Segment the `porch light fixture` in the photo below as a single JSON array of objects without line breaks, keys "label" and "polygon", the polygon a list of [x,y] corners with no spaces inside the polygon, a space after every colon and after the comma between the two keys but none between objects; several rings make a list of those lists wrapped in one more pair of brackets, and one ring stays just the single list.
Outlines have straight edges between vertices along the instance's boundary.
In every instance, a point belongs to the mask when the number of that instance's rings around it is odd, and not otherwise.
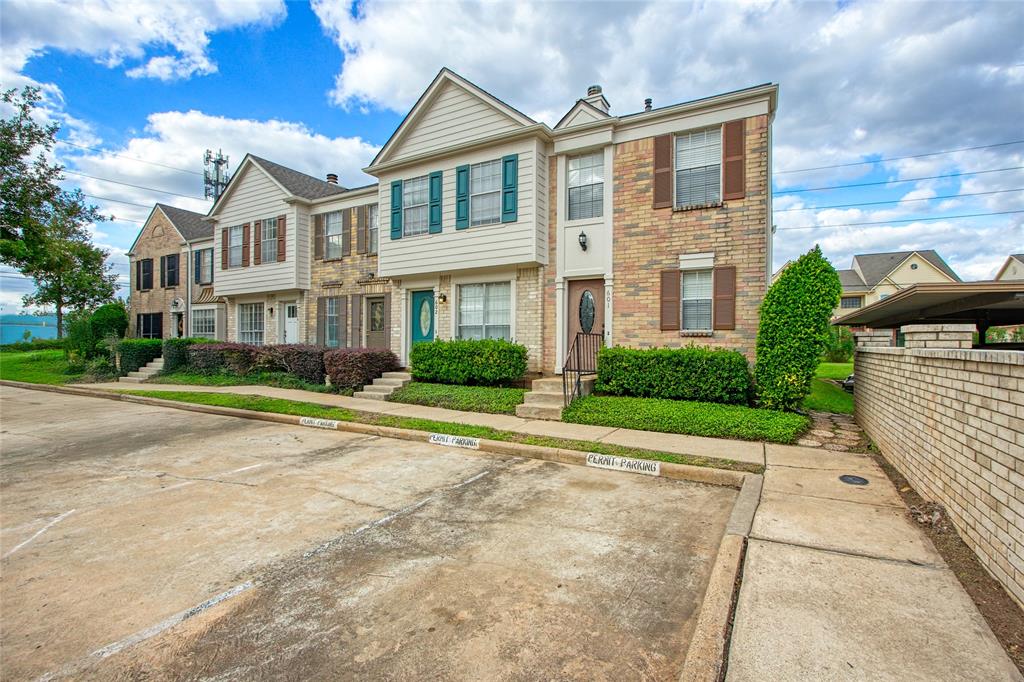
[{"label": "porch light fixture", "polygon": [[588,244],[588,238],[586,233],[581,231],[578,237],[578,241],[582,250],[587,252]]},{"label": "porch light fixture", "polygon": [[442,304],[446,303],[447,299],[447,297],[445,293],[440,293],[437,298],[438,302]]}]

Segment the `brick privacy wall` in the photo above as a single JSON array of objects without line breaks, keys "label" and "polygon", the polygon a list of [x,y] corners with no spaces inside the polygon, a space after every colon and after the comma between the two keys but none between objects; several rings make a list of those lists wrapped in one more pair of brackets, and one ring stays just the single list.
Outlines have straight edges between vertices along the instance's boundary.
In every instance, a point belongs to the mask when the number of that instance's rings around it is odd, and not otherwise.
[{"label": "brick privacy wall", "polygon": [[[614,186],[613,237],[614,253],[613,344],[636,347],[683,346],[691,343],[739,349],[753,360],[760,305],[767,288],[767,243],[768,124],[766,115],[747,118],[745,129],[745,199],[727,201],[719,208],[680,211],[653,208],[653,137],[618,144],[615,149],[613,179]],[[676,331],[660,331],[660,271],[679,267],[679,254],[714,252],[716,266],[731,265],[737,267],[736,328],[697,338],[687,337]]]},{"label": "brick privacy wall", "polygon": [[912,349],[859,347],[856,353],[856,419],[882,452],[921,495],[944,505],[965,542],[974,550],[983,564],[1020,605],[1024,606],[1024,352],[919,348]]},{"label": "brick privacy wall", "polygon": [[[180,296],[184,301],[187,297],[187,287],[191,264],[186,262],[188,257],[181,255],[182,247],[182,238],[160,210],[153,212],[136,243],[133,256],[129,258],[131,288],[130,293],[129,336],[137,336],[136,315],[142,313],[163,313],[163,338],[169,338],[176,335],[170,311],[171,302]],[[160,288],[160,257],[179,253],[179,283],[177,287]],[[137,290],[135,261],[147,258],[153,259],[153,288],[145,291]],[[188,336],[189,322],[186,318],[184,326]]]}]

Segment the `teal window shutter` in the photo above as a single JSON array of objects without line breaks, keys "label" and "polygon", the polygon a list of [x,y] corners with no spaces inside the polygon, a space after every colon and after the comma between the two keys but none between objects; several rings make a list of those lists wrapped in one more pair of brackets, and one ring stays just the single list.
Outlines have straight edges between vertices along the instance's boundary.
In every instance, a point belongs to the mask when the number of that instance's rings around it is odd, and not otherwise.
[{"label": "teal window shutter", "polygon": [[396,180],[391,183],[391,231],[390,235],[392,240],[400,239],[402,236],[403,224],[402,219],[403,197],[403,184],[402,180]]},{"label": "teal window shutter", "polygon": [[456,229],[465,229],[469,227],[469,185],[470,169],[469,165],[464,165],[456,168]]},{"label": "teal window shutter", "polygon": [[442,187],[443,171],[431,172],[429,178],[429,233],[433,234],[442,232]]},{"label": "teal window shutter", "polygon": [[505,223],[518,221],[518,153],[502,157],[502,199],[501,222]]}]

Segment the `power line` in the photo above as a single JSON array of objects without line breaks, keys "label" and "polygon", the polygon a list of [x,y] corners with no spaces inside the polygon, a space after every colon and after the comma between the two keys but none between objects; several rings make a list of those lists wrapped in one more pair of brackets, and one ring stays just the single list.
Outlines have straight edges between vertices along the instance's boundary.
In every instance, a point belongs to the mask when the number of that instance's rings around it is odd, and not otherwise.
[{"label": "power line", "polygon": [[58,140],[58,143],[83,149],[95,151],[117,157],[135,161],[186,173],[202,176],[203,173],[196,171],[172,166],[139,158],[102,149],[79,144],[64,140]]},{"label": "power line", "polygon": [[1024,140],[1011,141],[987,145],[960,148],[949,150],[905,156],[881,158],[876,160],[838,164],[807,168],[776,171],[774,175],[822,170],[880,163],[899,160],[919,158],[982,149],[1000,147],[1024,143]]},{"label": "power line", "polygon": [[150,205],[143,204],[105,197],[83,193],[83,196],[98,200],[112,202],[134,206],[151,209],[154,208]]},{"label": "power line", "polygon": [[64,170],[64,172],[69,174],[101,181],[130,187],[143,190],[151,191],[187,198],[201,200],[205,200],[204,198],[150,187],[142,186],[124,182],[91,175],[75,171]]},{"label": "power line", "polygon": [[839,224],[821,225],[813,225],[794,227],[775,228],[779,230],[829,229],[830,228],[881,225],[896,223],[901,223],[956,219],[1003,215],[1024,213],[1024,209],[1019,210],[958,215],[900,219],[881,221]]},{"label": "power line", "polygon": [[1024,188],[1009,189],[981,192],[956,194],[921,198],[855,203],[838,205],[803,207],[805,208],[792,208],[775,210],[774,213],[815,210],[821,210],[835,208],[842,208],[891,204],[926,201],[955,198],[987,195],[1020,191],[1024,191]]},{"label": "power line", "polygon": [[935,179],[941,179],[972,175],[1018,170],[1024,168],[1023,166],[995,169],[990,169],[978,171],[964,172],[933,176],[895,180],[880,181],[864,183],[820,187],[790,190],[784,190],[773,193],[773,197],[784,194],[801,193],[806,192],[850,188],[904,183]]}]

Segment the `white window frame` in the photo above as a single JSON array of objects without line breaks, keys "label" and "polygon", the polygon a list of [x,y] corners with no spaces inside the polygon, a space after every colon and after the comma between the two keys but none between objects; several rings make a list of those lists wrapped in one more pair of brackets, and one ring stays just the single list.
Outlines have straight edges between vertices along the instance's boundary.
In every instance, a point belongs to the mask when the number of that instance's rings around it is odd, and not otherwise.
[{"label": "white window frame", "polygon": [[[324,239],[324,260],[338,260],[342,258],[343,254],[343,222],[342,211],[334,211],[325,214],[323,219]],[[332,246],[337,247],[332,252]],[[336,228],[335,232],[330,231]]]},{"label": "white window frame", "polygon": [[[243,267],[243,262],[244,226],[233,226],[228,228],[229,246],[228,268]],[[237,235],[237,244],[235,243]]]},{"label": "white window frame", "polygon": [[367,253],[373,255],[378,254],[379,244],[379,217],[378,204],[370,204],[367,208],[368,236]]},{"label": "white window frame", "polygon": [[[505,280],[475,282],[469,281],[456,284],[457,290],[457,304],[455,325],[456,333],[456,338],[478,338],[464,335],[462,331],[464,327],[479,327],[481,331],[481,338],[503,338],[512,342],[514,335],[514,324],[515,320],[514,310],[515,302],[514,291],[515,281]],[[503,324],[487,324],[488,306],[488,293],[493,287],[504,286],[508,288],[508,322]],[[468,287],[483,287],[483,292],[481,317],[481,324],[464,324],[462,318],[463,314],[464,290]],[[488,327],[508,327],[508,335],[497,337],[488,335]]]},{"label": "white window frame", "polygon": [[[502,162],[500,158],[469,165],[469,218],[471,226],[480,226],[500,223],[502,210],[501,202],[502,184]],[[474,170],[482,168],[486,166],[497,166],[497,187],[493,189],[474,189]],[[479,219],[474,219],[474,201],[479,198],[487,197],[493,195],[498,196],[494,215]]]},{"label": "white window frame", "polygon": [[[571,221],[603,218],[605,174],[605,167],[604,150],[598,150],[570,157],[566,161],[566,220]],[[572,207],[572,189],[580,190],[590,187],[597,187],[601,187],[601,198],[596,205],[596,212],[589,215],[573,216]],[[574,171],[588,170],[592,170],[594,177],[600,177],[597,181],[581,184],[578,179],[575,184],[572,179]],[[576,169],[572,167],[574,162],[584,161],[589,160],[596,162]],[[594,201],[587,202],[593,207]]]},{"label": "white window frame", "polygon": [[265,305],[261,302],[256,303],[241,303],[237,304],[238,332],[239,342],[255,345],[263,345],[265,337]]},{"label": "white window frame", "polygon": [[[672,144],[673,164],[673,206],[675,210],[720,205],[722,201],[723,187],[723,173],[722,152],[724,142],[723,137],[723,126],[719,125],[705,128],[700,128],[673,134]],[[718,133],[718,152],[717,156],[718,176],[718,182],[717,197],[712,200],[702,202],[679,204],[679,176],[681,171],[699,168],[706,168],[714,164],[695,165],[684,167],[680,166],[679,142],[681,138],[699,133],[707,133],[716,130]]]},{"label": "white window frame", "polygon": [[[403,199],[402,206],[402,228],[404,237],[420,236],[429,233],[429,175],[424,175],[403,181],[402,188]],[[417,210],[417,215],[422,211],[422,228],[420,228],[418,219],[416,231],[410,231],[410,222],[409,218],[411,210]],[[412,192],[411,187],[416,187],[416,193],[422,191],[423,201],[419,203],[411,203],[410,198]],[[422,190],[417,189],[422,182]]]},{"label": "white window frame", "polygon": [[[336,296],[329,296],[324,299],[324,322],[325,326],[324,335],[324,345],[329,348],[340,348],[340,330],[338,322],[340,310],[340,297]],[[332,332],[334,337],[332,341],[331,337]]]},{"label": "white window frame", "polygon": [[[709,332],[713,331],[714,301],[714,279],[713,268],[681,270],[680,281],[680,330],[685,333],[704,332]],[[693,327],[687,326],[685,311],[687,301],[707,301],[708,307],[707,326]],[[699,275],[706,274],[708,278],[708,288],[707,295],[694,295],[691,290],[691,295],[687,296],[687,286],[686,281],[687,275]]]},{"label": "white window frame", "polygon": [[[192,308],[192,325],[190,335],[193,337],[216,339],[216,326],[217,310],[214,308]],[[201,325],[202,329],[198,329]]]},{"label": "white window frame", "polygon": [[200,250],[200,284],[212,284],[214,275],[214,250],[211,246]]},{"label": "white window frame", "polygon": [[278,233],[277,218],[261,219],[260,224],[261,252],[261,264],[272,263],[277,263],[277,251]]},{"label": "white window frame", "polygon": [[[861,308],[863,305],[863,297],[859,296],[841,296],[840,309],[852,310]],[[856,305],[846,305],[846,301],[854,301]]]}]

